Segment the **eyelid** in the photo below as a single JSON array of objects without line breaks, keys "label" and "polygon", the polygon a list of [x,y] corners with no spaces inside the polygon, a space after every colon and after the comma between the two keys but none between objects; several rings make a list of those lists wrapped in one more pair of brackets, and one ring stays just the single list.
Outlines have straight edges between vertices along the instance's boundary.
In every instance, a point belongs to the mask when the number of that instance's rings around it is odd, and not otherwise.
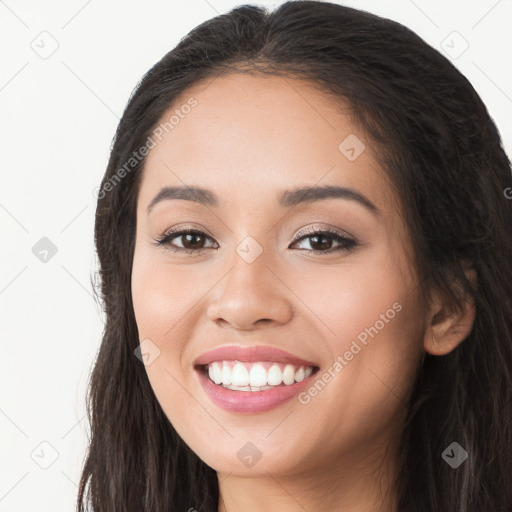
[{"label": "eyelid", "polygon": [[214,235],[206,228],[202,226],[198,225],[190,224],[179,224],[181,225],[174,226],[164,231],[158,238],[163,238],[171,234],[189,230],[192,231],[202,232],[207,235],[213,239]]},{"label": "eyelid", "polygon": [[336,227],[328,224],[324,224],[323,227],[316,225],[309,226],[300,230],[294,238],[292,242],[293,243],[308,235],[313,235],[320,232],[324,232],[329,231],[334,233],[338,235],[343,238],[351,240],[357,242],[356,238],[347,232]]},{"label": "eyelid", "polygon": [[[308,235],[312,235],[326,231],[331,231],[343,238],[349,239],[355,242],[359,241],[352,235],[347,232],[329,224],[325,224],[321,227],[315,224],[305,227],[307,228],[301,228],[293,238],[291,242],[292,244],[298,241]],[[195,227],[192,223],[183,225],[174,226],[163,232],[158,238],[161,240],[174,233],[178,233],[189,230],[194,231],[203,232],[209,236],[213,240],[215,239],[214,235],[206,228],[202,226]]]}]

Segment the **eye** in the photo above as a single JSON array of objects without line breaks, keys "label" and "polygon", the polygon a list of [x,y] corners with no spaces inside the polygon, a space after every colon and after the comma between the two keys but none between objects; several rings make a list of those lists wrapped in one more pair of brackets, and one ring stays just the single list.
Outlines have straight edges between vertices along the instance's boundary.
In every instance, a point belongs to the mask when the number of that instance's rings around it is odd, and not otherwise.
[{"label": "eye", "polygon": [[[310,239],[309,245],[313,249],[305,249],[306,253],[330,253],[343,251],[347,251],[356,246],[357,242],[343,233],[326,230],[320,230],[313,228],[309,228],[298,233],[298,236],[292,245],[305,240]],[[333,241],[339,245],[333,247]]]},{"label": "eye", "polygon": [[[203,250],[209,248],[218,248],[218,244],[214,247],[205,245],[205,240],[213,241],[213,239],[200,230],[189,228],[175,228],[168,231],[161,236],[155,239],[155,246],[165,246],[170,250],[174,252],[179,252],[187,254],[197,254]],[[309,228],[301,231],[297,236],[292,245],[294,245],[304,240],[311,239],[309,243],[312,249],[305,249],[305,253],[329,253],[341,251],[347,251],[358,244],[357,242],[343,233],[334,231],[313,229]],[[181,247],[170,242],[176,239],[181,239]],[[340,245],[333,247],[333,242]]]},{"label": "eye", "polygon": [[[201,231],[189,228],[180,229],[176,229],[168,231],[163,235],[155,240],[157,246],[167,246],[172,252],[183,252],[187,254],[197,253],[206,248],[204,245],[204,238],[211,240],[211,238]],[[175,239],[181,239],[182,246],[176,246],[170,242]]]}]

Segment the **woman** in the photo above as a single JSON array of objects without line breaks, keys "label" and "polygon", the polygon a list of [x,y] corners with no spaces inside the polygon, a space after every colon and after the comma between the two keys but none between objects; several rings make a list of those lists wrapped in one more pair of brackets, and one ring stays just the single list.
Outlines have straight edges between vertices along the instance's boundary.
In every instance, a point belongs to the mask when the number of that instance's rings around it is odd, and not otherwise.
[{"label": "woman", "polygon": [[471,512],[512,511],[512,233],[512,213],[510,164],[493,121],[472,86],[447,60],[404,26],[365,12],[325,2],[287,2],[271,13],[255,6],[242,6],[199,25],[141,79],[121,119],[98,197],[95,234],[107,320],[103,340],[91,380],[89,402],[91,441],[81,480],[78,509],[85,510],[87,498],[95,511],[246,511],[301,510]]}]

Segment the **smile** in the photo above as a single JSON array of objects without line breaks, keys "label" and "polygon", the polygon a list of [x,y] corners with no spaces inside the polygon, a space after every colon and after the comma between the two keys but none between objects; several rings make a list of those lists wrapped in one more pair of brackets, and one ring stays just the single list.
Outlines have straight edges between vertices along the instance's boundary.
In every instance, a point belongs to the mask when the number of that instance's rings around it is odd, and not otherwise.
[{"label": "smile", "polygon": [[251,362],[229,361],[221,361],[217,362],[213,362],[203,367],[203,371],[209,378],[214,383],[228,389],[240,391],[257,392],[273,388],[277,386],[289,386],[302,381],[310,376],[314,371],[315,367],[311,366],[297,365],[287,364],[275,362]]},{"label": "smile", "polygon": [[275,347],[267,346],[251,346],[230,345],[217,348],[202,355],[193,362],[201,385],[206,394],[215,405],[230,412],[239,413],[256,413],[268,411],[288,401],[309,385],[314,375],[319,369],[319,364],[298,357]]}]

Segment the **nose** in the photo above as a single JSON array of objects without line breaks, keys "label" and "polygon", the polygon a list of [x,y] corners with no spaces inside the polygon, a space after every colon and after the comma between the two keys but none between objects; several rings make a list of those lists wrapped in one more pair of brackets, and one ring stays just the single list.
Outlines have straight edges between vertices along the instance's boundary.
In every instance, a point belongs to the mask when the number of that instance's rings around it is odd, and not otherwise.
[{"label": "nose", "polygon": [[245,261],[236,254],[232,267],[225,277],[221,280],[210,294],[211,300],[207,308],[207,317],[222,327],[227,326],[237,330],[252,330],[264,327],[273,327],[286,324],[292,319],[294,312],[292,301],[293,294],[287,287],[285,278],[267,266],[267,259],[262,255],[251,263]]}]

